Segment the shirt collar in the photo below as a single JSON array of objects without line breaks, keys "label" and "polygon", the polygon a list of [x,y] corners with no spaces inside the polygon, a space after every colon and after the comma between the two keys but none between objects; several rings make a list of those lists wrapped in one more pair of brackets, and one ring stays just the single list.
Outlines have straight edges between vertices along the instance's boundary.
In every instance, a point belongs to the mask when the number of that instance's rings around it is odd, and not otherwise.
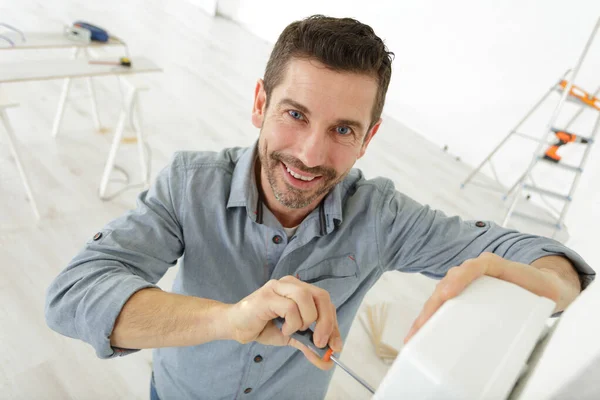
[{"label": "shirt collar", "polygon": [[[255,172],[255,161],[257,156],[258,142],[255,142],[255,144],[244,151],[238,161],[234,169],[231,184],[230,193],[227,205],[227,208],[238,207],[246,207],[249,217],[254,221],[258,223],[262,223],[262,200],[257,187]],[[342,222],[342,195],[345,181],[342,181],[334,187],[321,203],[315,211],[319,213],[320,229],[320,234],[323,235],[331,232],[338,225]]]},{"label": "shirt collar", "polygon": [[238,207],[246,207],[249,215],[254,220],[256,220],[257,212],[262,207],[258,207],[259,201],[259,194],[257,187],[254,171],[255,160],[257,155],[257,141],[255,144],[244,151],[236,164],[234,169],[231,183],[229,199],[228,198],[227,208]]}]

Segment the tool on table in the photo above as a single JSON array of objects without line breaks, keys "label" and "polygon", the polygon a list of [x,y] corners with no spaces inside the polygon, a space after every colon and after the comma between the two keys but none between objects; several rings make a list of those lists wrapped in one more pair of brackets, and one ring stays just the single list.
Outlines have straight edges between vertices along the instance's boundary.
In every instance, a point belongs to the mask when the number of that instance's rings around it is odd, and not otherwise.
[{"label": "tool on table", "polygon": [[557,163],[561,160],[561,156],[557,154],[558,149],[562,146],[573,142],[586,144],[590,142],[590,140],[584,137],[579,136],[575,134],[562,130],[552,129],[558,139],[558,141],[549,148],[546,151],[543,158],[546,160]]},{"label": "tool on table", "polygon": [[114,35],[109,33],[107,30],[87,22],[81,21],[76,21],[70,26],[65,26],[64,33],[66,37],[74,41],[82,42],[88,44],[91,42],[108,43],[108,42],[122,44],[124,47],[125,55],[128,59],[130,55],[128,47],[125,41]]},{"label": "tool on table", "polygon": [[104,61],[99,61],[95,60],[89,61],[89,64],[106,65],[113,65],[120,66],[131,67],[132,64],[130,59],[127,57],[121,57],[118,62]]},{"label": "tool on table", "polygon": [[106,30],[104,29],[89,23],[81,21],[77,21],[73,23],[74,27],[85,29],[90,31],[91,35],[90,39],[93,41],[103,42],[103,43],[109,40],[110,36]]},{"label": "tool on table", "polygon": [[[343,364],[335,357],[333,355],[333,350],[328,346],[320,348],[315,345],[313,341],[313,332],[310,328],[303,331],[297,331],[290,336],[307,346],[312,351],[325,361],[332,361],[345,371],[374,395],[375,390],[367,383]],[[280,330],[286,320],[282,318],[275,318],[273,321]]]},{"label": "tool on table", "polygon": [[91,41],[91,34],[90,30],[80,27],[74,25],[72,26],[65,26],[64,30],[64,34],[68,39],[76,42],[80,42],[88,45]]}]

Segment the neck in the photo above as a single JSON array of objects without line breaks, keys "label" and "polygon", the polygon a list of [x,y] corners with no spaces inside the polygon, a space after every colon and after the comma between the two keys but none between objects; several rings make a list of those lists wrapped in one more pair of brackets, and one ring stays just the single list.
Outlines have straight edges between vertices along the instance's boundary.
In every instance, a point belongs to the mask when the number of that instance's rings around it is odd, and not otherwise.
[{"label": "neck", "polygon": [[275,200],[275,204],[269,204],[269,200],[265,199],[265,204],[281,224],[284,228],[292,228],[298,226],[304,219],[315,207],[308,211],[300,210],[291,210],[286,207],[284,211],[280,209],[276,206],[280,203]]}]

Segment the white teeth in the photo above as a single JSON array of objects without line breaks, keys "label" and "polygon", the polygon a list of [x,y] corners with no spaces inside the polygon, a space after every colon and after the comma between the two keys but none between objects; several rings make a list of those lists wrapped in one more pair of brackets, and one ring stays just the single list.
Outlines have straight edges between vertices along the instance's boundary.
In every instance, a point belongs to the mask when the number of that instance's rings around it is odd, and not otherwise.
[{"label": "white teeth", "polygon": [[305,181],[311,181],[316,177],[307,177],[296,173],[292,171],[286,166],[287,171],[295,178],[298,179]]}]

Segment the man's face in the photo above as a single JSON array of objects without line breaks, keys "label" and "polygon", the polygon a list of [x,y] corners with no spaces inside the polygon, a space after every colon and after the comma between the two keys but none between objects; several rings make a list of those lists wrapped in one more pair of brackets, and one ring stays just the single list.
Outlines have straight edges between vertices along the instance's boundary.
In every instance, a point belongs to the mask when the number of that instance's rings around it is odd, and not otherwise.
[{"label": "man's face", "polygon": [[274,197],[283,207],[293,209],[314,208],[330,189],[344,178],[357,160],[363,155],[370,140],[379,127],[381,120],[367,132],[371,121],[371,113],[377,93],[377,82],[373,77],[363,74],[332,71],[316,60],[292,59],[281,83],[272,90],[268,108],[262,80],[257,83],[252,123],[261,130],[259,141],[259,154],[261,166],[261,185],[267,197]]}]

